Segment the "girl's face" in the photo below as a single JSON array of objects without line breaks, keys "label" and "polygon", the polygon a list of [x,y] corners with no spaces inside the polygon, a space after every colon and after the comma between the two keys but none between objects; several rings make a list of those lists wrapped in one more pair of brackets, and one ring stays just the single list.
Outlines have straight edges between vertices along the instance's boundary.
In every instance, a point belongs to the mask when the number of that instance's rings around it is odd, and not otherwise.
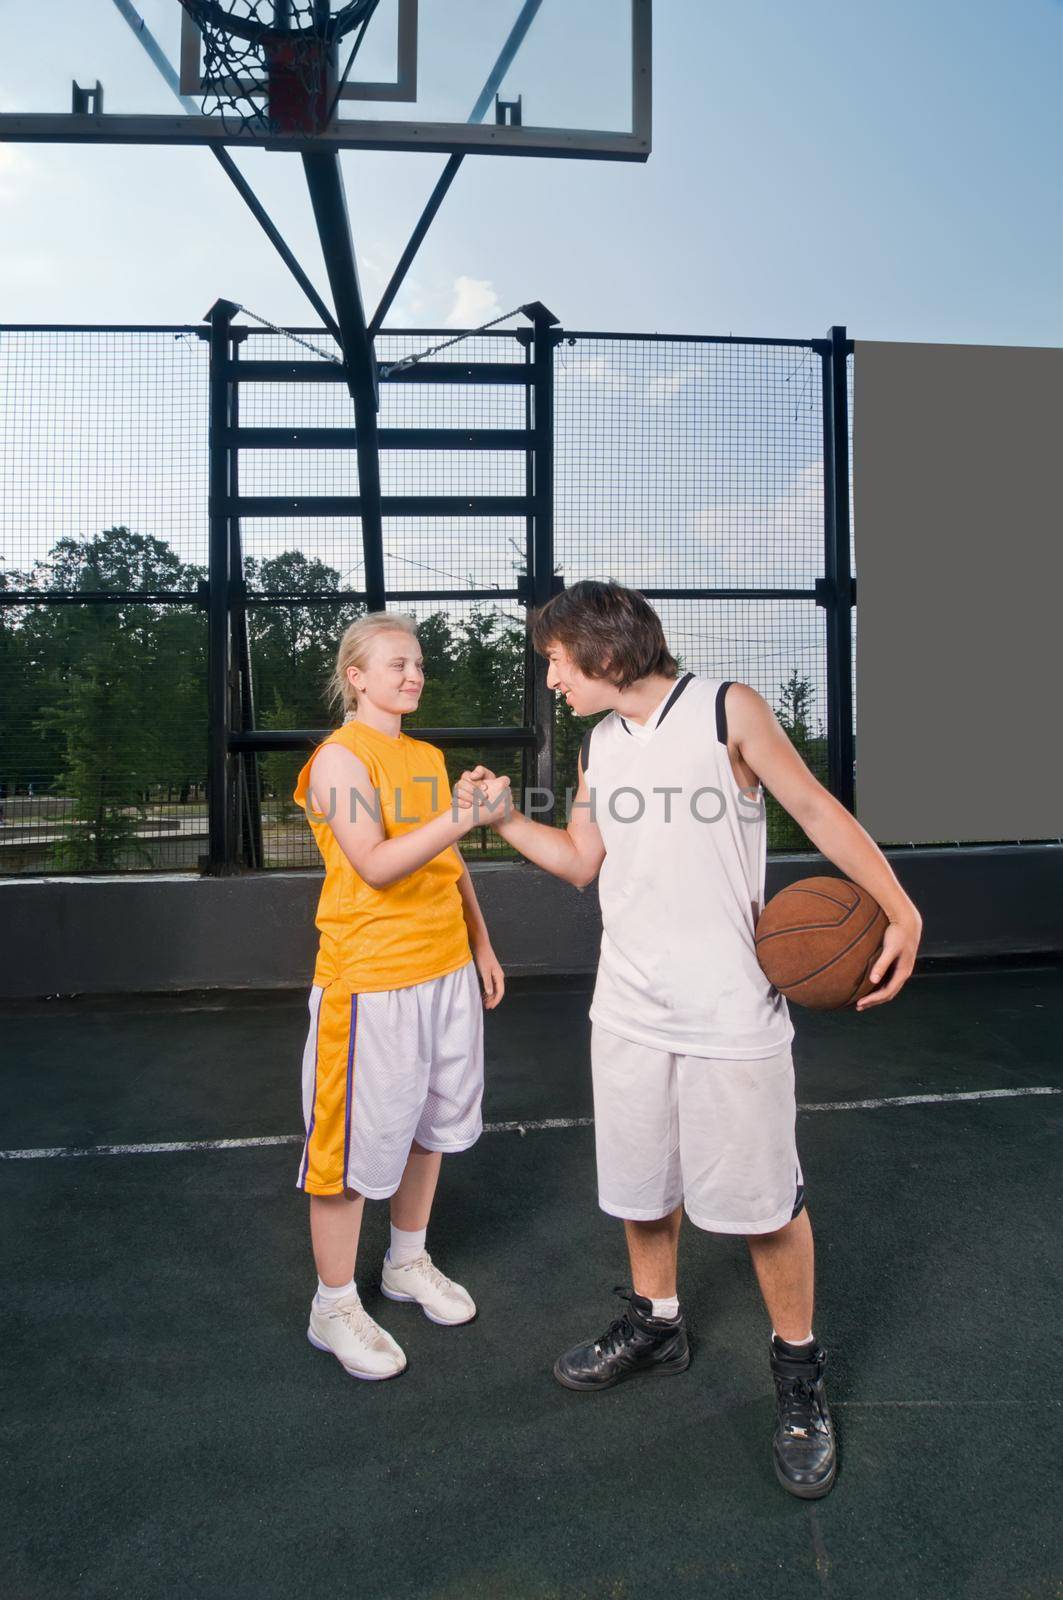
[{"label": "girl's face", "polygon": [[403,630],[380,632],[371,642],[368,663],[365,668],[348,668],[348,679],[358,687],[360,700],[369,700],[378,710],[401,715],[410,713],[417,708],[424,685],[424,661],[418,642]]},{"label": "girl's face", "polygon": [[547,687],[559,692],[576,716],[587,716],[605,708],[603,694],[608,695],[612,687],[599,680],[585,676],[568,654],[564,646],[556,642],[551,642],[547,651],[549,666],[547,677]]}]

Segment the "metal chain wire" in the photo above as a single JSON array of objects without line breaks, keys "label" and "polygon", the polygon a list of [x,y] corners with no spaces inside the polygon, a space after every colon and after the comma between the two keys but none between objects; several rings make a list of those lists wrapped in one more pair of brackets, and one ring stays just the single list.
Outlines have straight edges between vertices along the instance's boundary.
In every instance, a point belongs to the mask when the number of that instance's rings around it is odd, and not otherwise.
[{"label": "metal chain wire", "polygon": [[464,330],[452,338],[416,354],[404,357],[397,361],[383,365],[379,369],[380,377],[386,377],[398,370],[411,366],[476,334],[484,332],[521,313],[524,309],[522,305],[473,329]]},{"label": "metal chain wire", "polygon": [[236,304],[236,309],[274,333],[282,336],[302,346],[321,358],[342,367],[343,361],[341,357],[318,347],[300,335],[278,326],[243,305]]},{"label": "metal chain wire", "polygon": [[[395,371],[414,365],[464,340],[484,332],[521,313],[524,307],[518,307],[473,329],[463,330],[451,338],[416,354],[406,356],[394,362],[384,364],[379,367],[379,377],[385,378]],[[341,366],[343,362],[342,358],[315,345],[302,336],[275,324],[243,305],[237,304],[236,309],[274,333],[282,336],[302,346],[321,358]]]}]

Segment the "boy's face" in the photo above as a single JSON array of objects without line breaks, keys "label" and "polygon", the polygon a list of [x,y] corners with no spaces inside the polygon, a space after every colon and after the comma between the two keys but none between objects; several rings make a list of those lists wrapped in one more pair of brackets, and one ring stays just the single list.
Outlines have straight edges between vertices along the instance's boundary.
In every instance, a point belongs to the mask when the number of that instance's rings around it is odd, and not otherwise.
[{"label": "boy's face", "polygon": [[548,667],[547,686],[563,697],[576,716],[587,716],[606,708],[606,700],[612,688],[607,682],[584,675],[560,643],[553,641],[547,646]]}]

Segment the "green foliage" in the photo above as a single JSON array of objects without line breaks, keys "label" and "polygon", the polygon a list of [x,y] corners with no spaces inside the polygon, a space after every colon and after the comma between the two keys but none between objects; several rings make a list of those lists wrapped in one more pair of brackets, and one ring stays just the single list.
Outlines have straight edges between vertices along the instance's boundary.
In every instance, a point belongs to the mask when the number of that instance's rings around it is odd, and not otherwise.
[{"label": "green foliage", "polygon": [[[0,672],[5,689],[0,771],[10,793],[29,784],[55,798],[51,867],[92,871],[159,864],[143,834],[159,828],[152,809],[164,801],[182,807],[197,831],[206,826],[203,798],[207,751],[206,616],[199,607],[134,600],[0,609]],[[324,603],[247,606],[256,727],[326,729],[340,720],[326,698],[339,637],[363,608],[327,601],[341,586],[341,574],[325,564],[291,551],[244,564],[249,594],[293,591],[321,595]],[[403,721],[404,728],[520,726],[528,721],[526,684],[544,666],[532,653],[522,619],[499,606],[476,604],[459,621],[435,611],[416,619],[425,663],[425,688],[418,710]],[[155,593],[195,591],[204,570],[183,563],[165,542],[118,525],[85,542],[63,537],[33,570],[0,580],[21,589]],[[285,865],[291,836],[282,834],[270,846],[269,825],[293,822],[292,789],[305,752],[265,754],[259,762],[267,837],[266,864]],[[779,688],[777,716],[797,750],[818,777],[826,774],[826,740],[811,724],[812,683],[795,672]],[[556,826],[565,826],[578,779],[577,754],[584,734],[599,718],[575,717],[564,699],[555,698]],[[482,761],[509,776],[517,804],[523,804],[523,781],[534,783],[534,751],[493,749],[474,743],[445,751],[449,778]],[[811,849],[803,831],[768,795],[769,846],[774,849]],[[464,839],[463,853],[510,853],[486,825]]]},{"label": "green foliage", "polygon": [[[821,725],[818,732],[813,732],[811,723],[812,681],[794,669],[786,683],[779,685],[779,697],[775,709],[778,720],[795,748],[811,771],[824,783],[827,771],[826,738]],[[796,820],[765,790],[769,848],[781,851],[811,851],[816,849]]]},{"label": "green foliage", "polygon": [[[262,729],[325,729],[339,720],[328,705],[327,692],[339,639],[348,624],[364,612],[364,607],[353,604],[326,603],[310,605],[252,605],[246,610],[254,692],[255,725]],[[243,564],[248,593],[308,593],[326,596],[341,589],[340,575],[333,567],[295,551],[259,561],[249,556]],[[293,811],[292,795],[297,775],[306,755],[301,752],[273,752],[260,757],[258,765],[263,798],[277,801],[277,816]]]},{"label": "green foliage", "polygon": [[[417,727],[467,727],[520,726],[523,722],[525,631],[522,624],[493,609],[476,604],[467,618],[456,625],[437,612],[417,624],[425,662],[425,689],[416,712],[404,720],[404,728],[416,737]],[[496,774],[507,774],[518,805],[522,794],[524,758],[520,749],[494,749],[472,744],[447,748],[444,752],[448,775],[452,784],[463,770],[484,763]],[[463,855],[481,854],[499,858],[512,854],[487,824],[468,833],[459,847]]]},{"label": "green foliage", "polygon": [[[177,607],[131,600],[104,604],[62,604],[31,608],[5,628],[3,669],[18,672],[15,732],[3,775],[10,788],[32,782],[38,789],[62,795],[66,805],[49,850],[52,867],[94,871],[155,862],[136,835],[150,799],[162,784],[186,791],[203,780],[205,745],[205,629],[202,615]],[[96,592],[178,592],[194,590],[203,570],[184,565],[164,542],[118,526],[82,543],[64,537],[30,573],[17,575],[18,587]]]}]

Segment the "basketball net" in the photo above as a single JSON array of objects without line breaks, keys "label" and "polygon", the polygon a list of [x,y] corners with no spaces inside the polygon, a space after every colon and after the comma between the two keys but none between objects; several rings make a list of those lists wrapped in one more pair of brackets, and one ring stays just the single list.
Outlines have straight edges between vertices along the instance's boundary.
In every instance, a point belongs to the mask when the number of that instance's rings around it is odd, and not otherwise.
[{"label": "basketball net", "polygon": [[[350,0],[333,11],[330,0],[180,0],[200,31],[202,42],[202,107],[204,114],[218,116],[229,133],[245,127],[274,136],[323,133],[333,119],[339,95],[369,21],[380,0]],[[341,79],[337,74],[338,42],[355,28],[359,29]]]}]

